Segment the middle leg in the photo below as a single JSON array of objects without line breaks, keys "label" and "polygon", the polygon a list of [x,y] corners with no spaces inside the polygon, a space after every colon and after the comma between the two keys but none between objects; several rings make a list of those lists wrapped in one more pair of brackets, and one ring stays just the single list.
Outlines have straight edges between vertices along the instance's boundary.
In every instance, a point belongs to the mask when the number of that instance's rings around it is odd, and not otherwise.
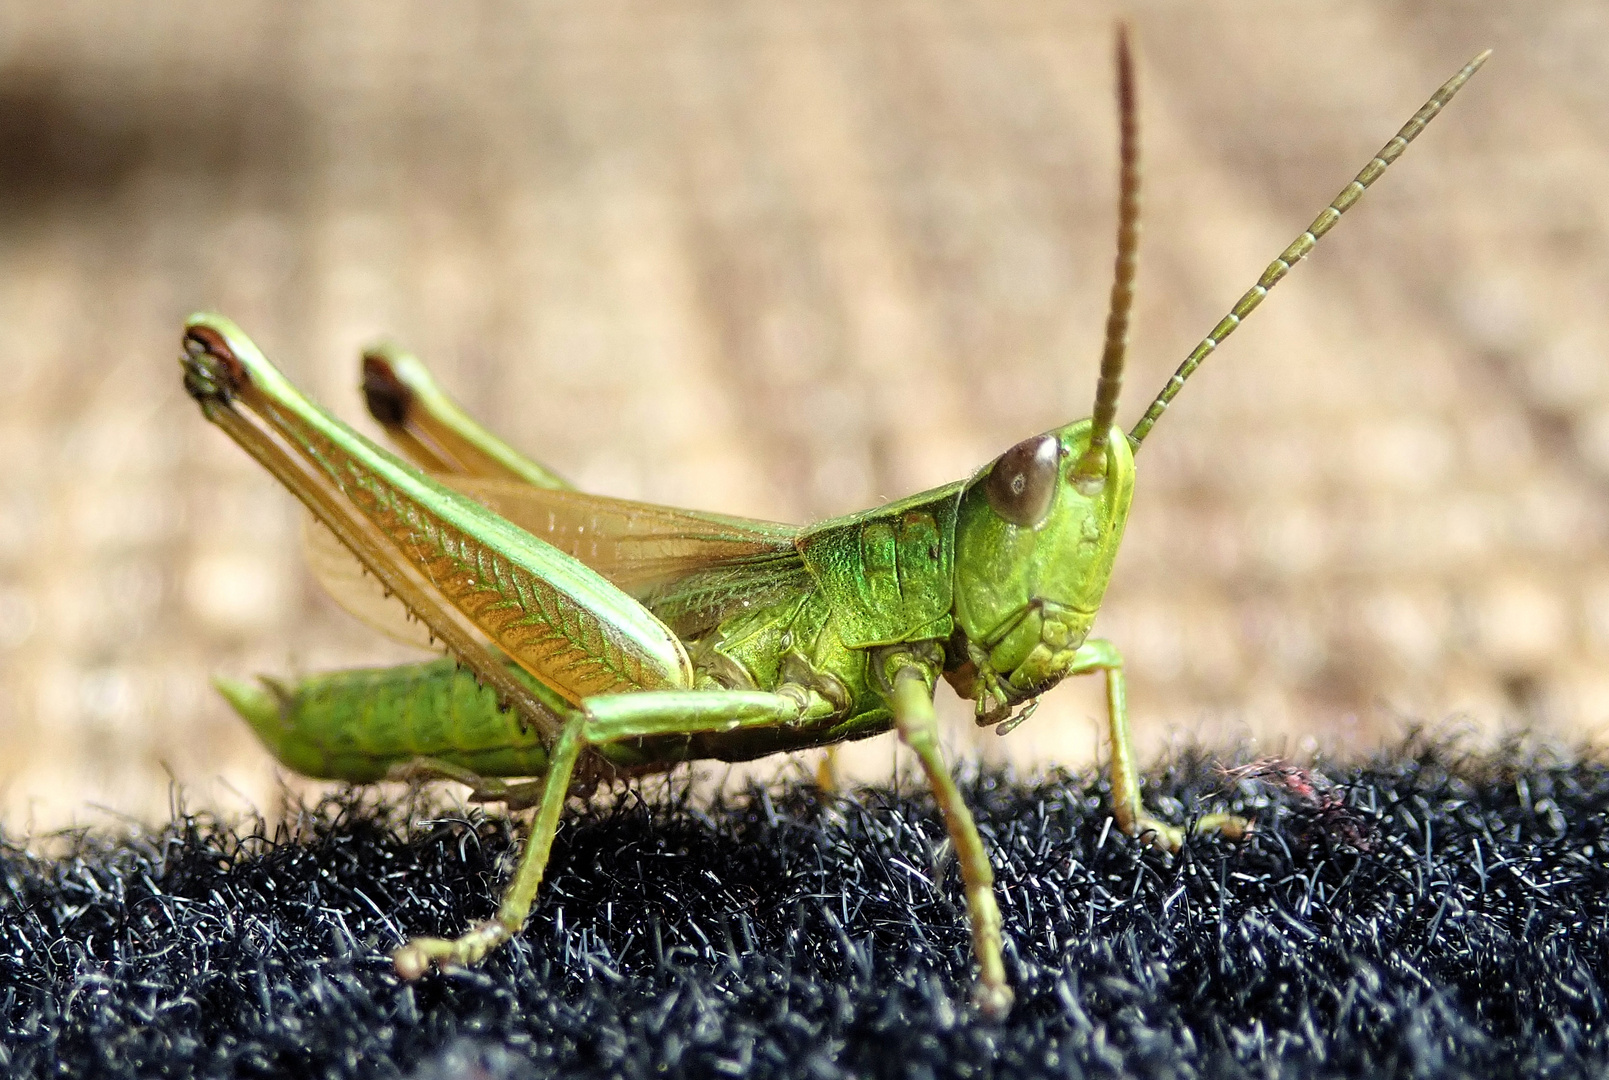
[{"label": "middle leg", "polygon": [[477,803],[503,802],[511,813],[525,810],[540,803],[546,779],[510,783],[500,778],[483,776],[473,770],[433,757],[421,756],[396,764],[388,770],[385,779],[392,781],[413,784],[435,780],[448,780],[470,787],[469,801]]},{"label": "middle leg", "polygon": [[[1140,782],[1135,751],[1129,727],[1122,656],[1111,642],[1093,638],[1078,649],[1069,675],[1086,674],[1099,671],[1104,674],[1107,700],[1110,749],[1110,779],[1114,818],[1119,828],[1128,835],[1149,838],[1157,846],[1170,851],[1177,850],[1184,841],[1185,831],[1151,816],[1145,809],[1140,794]],[[1218,832],[1236,840],[1252,830],[1252,822],[1236,815],[1217,813],[1202,816],[1195,824],[1199,832]]]}]

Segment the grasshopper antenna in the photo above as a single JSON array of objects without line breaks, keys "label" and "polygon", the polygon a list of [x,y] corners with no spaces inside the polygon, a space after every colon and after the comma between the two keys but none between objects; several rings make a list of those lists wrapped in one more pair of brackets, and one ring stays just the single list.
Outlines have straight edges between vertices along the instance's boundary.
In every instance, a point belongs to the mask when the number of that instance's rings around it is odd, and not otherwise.
[{"label": "grasshopper antenna", "polygon": [[1268,266],[1255,286],[1248,290],[1202,342],[1187,357],[1127,437],[1135,451],[1193,372],[1241,323],[1295,264],[1307,256],[1319,241],[1455,95],[1491,54],[1490,48],[1480,53],[1444,84],[1317,217],[1310,226]]},{"label": "grasshopper antenna", "polygon": [[1129,28],[1123,23],[1117,25],[1116,58],[1120,135],[1120,189],[1117,255],[1089,444],[1073,470],[1080,487],[1098,487],[1106,475],[1106,448],[1118,408],[1137,270],[1141,210],[1138,114]]}]

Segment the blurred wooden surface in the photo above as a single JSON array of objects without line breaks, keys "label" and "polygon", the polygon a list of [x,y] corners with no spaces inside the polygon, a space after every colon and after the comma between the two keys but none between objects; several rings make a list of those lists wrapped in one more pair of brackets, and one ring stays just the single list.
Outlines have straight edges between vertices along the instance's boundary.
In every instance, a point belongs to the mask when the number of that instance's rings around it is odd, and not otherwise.
[{"label": "blurred wooden surface", "polygon": [[[165,810],[170,772],[197,803],[273,803],[273,767],[206,684],[209,673],[295,672],[404,658],[322,599],[299,565],[295,506],[181,394],[175,361],[180,320],[198,307],[230,313],[301,386],[356,420],[355,353],[384,335],[417,349],[471,411],[568,476],[596,491],[799,522],[855,509],[964,475],[1025,435],[1088,413],[1111,262],[1115,160],[1110,48],[1116,5],[982,0],[784,4],[671,0],[587,3],[7,3],[0,5],[0,820],[12,829]],[[1098,628],[1127,652],[1137,733],[1152,752],[1178,732],[1368,747],[1408,719],[1465,716],[1483,732],[1519,722],[1586,737],[1609,717],[1609,304],[1609,7],[1585,0],[1543,5],[1151,2],[1122,6],[1138,28],[1147,182],[1146,240],[1126,416],[1132,419],[1204,331],[1443,78],[1485,45],[1494,60],[1339,229],[1190,385],[1146,444],[1129,536]],[[1098,686],[1066,684],[1009,740],[973,735],[954,708],[957,749],[1077,764],[1095,751]],[[863,770],[887,769],[886,740],[853,755]]]}]

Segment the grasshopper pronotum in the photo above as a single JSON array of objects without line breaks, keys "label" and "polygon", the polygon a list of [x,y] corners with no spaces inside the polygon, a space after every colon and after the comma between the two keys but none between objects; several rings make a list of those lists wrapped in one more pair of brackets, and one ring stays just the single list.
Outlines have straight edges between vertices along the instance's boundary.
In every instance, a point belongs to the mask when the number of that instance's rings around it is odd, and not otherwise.
[{"label": "grasshopper pronotum", "polygon": [[[1087,638],[1107,585],[1131,501],[1135,452],[1187,378],[1361,195],[1484,62],[1484,52],[1449,79],[1280,256],[1181,365],[1130,433],[1115,427],[1136,267],[1140,181],[1134,74],[1125,33],[1116,48],[1121,129],[1119,251],[1092,418],[1025,439],[967,478],[872,510],[802,528],[581,494],[511,449],[458,410],[413,357],[385,348],[365,356],[368,408],[415,466],[396,458],[309,403],[229,320],[195,315],[185,332],[184,383],[204,412],[299,497],[329,532],[312,534],[315,561],[343,604],[388,630],[373,594],[390,593],[451,653],[450,661],[312,677],[293,687],[218,680],[220,689],[284,765],[311,776],[358,782],[395,778],[449,778],[471,786],[474,798],[538,808],[526,850],[496,917],[451,940],[417,937],[395,952],[396,971],[413,980],[435,965],[473,963],[523,928],[544,871],[561,810],[574,785],[668,769],[689,759],[743,760],[895,731],[919,759],[949,830],[964,882],[979,977],[973,998],[984,1013],[1001,1016],[1011,1005],[989,857],[940,751],[932,695],[941,676],[975,705],[979,725],[1019,723],[1038,697],[1068,675],[1102,672],[1107,690],[1113,820],[1124,832],[1177,848],[1184,831],[1145,812],[1128,727],[1122,657],[1112,643]],[[1238,837],[1250,823],[1222,813],[1201,818],[1195,827]]]}]

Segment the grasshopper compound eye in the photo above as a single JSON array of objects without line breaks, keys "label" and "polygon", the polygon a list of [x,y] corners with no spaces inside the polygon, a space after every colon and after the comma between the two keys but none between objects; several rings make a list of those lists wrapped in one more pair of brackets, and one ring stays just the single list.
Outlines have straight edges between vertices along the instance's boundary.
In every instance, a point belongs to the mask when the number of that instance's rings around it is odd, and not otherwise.
[{"label": "grasshopper compound eye", "polygon": [[1004,453],[995,463],[984,485],[989,504],[1000,517],[1020,527],[1033,527],[1043,520],[1050,506],[1058,477],[1061,452],[1060,440],[1050,435],[1041,435],[1024,440]]}]

